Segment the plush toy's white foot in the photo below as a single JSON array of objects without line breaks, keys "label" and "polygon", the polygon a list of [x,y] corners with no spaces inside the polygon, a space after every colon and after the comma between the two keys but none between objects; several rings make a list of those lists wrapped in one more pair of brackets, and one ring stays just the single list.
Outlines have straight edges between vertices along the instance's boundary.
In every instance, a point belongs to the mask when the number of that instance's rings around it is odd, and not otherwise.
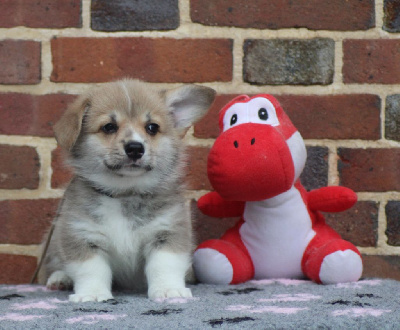
[{"label": "plush toy's white foot", "polygon": [[51,275],[47,281],[46,287],[51,290],[68,290],[72,289],[73,285],[72,279],[68,276],[62,271],[56,271],[51,274]]},{"label": "plush toy's white foot", "polygon": [[233,276],[233,269],[231,264],[226,256],[219,252],[213,249],[209,248],[202,248],[197,250],[194,254],[193,261],[193,266],[196,276],[199,281],[203,283],[214,284],[227,284],[231,283]]},{"label": "plush toy's white foot", "polygon": [[351,250],[346,250],[344,251],[337,251],[330,254],[325,257],[323,261],[320,269],[319,278],[323,284],[332,284],[358,281],[362,274],[363,269],[362,260],[358,254]]}]

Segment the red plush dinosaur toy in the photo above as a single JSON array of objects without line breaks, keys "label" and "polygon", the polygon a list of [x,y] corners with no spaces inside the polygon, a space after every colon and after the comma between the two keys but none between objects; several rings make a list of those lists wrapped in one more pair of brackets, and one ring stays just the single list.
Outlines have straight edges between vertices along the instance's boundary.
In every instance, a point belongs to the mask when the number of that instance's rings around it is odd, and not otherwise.
[{"label": "red plush dinosaur toy", "polygon": [[194,254],[194,269],[199,282],[215,284],[236,284],[253,279],[284,278],[308,278],[318,283],[328,284],[357,281],[362,273],[362,260],[359,252],[354,245],[347,241],[326,224],[323,215],[318,211],[329,212],[341,212],[351,207],[357,202],[357,195],[351,190],[344,187],[326,187],[307,192],[300,183],[299,178],[306,161],[306,149],[302,138],[276,99],[270,95],[263,94],[252,97],[245,95],[235,98],[221,110],[219,122],[221,132],[210,152],[208,159],[208,177],[215,191],[207,194],[198,200],[198,206],[203,213],[210,216],[221,217],[241,216],[240,220],[219,239],[208,240],[200,244]]}]

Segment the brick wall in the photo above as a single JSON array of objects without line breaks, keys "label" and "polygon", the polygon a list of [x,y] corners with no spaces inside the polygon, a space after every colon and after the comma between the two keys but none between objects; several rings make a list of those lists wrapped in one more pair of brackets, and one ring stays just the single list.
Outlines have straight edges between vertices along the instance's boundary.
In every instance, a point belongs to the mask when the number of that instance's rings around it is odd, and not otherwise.
[{"label": "brick wall", "polygon": [[49,226],[70,174],[62,165],[61,156],[52,134],[52,126],[75,95],[95,84],[126,76],[139,78],[164,87],[176,86],[182,83],[200,83],[214,88],[220,93],[208,116],[190,131],[186,139],[190,147],[190,164],[188,201],[195,216],[199,240],[219,236],[224,229],[233,223],[234,219],[216,220],[205,217],[196,210],[195,200],[211,188],[206,176],[206,156],[218,132],[217,113],[220,107],[236,94],[270,93],[276,95],[306,140],[309,156],[302,178],[307,188],[342,184],[358,192],[359,201],[354,208],[342,214],[328,214],[328,222],[344,236],[359,247],[365,258],[365,276],[382,276],[400,279],[400,6],[399,0],[292,0],[141,0],[137,1],[77,0],[2,0],[0,6],[0,283],[21,283],[29,281],[37,261],[39,242]]}]

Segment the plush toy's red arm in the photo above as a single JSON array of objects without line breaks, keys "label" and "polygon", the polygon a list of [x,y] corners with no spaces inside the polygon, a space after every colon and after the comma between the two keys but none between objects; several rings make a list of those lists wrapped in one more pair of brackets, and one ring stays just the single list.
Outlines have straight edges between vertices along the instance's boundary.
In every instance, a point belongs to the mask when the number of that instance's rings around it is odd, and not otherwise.
[{"label": "plush toy's red arm", "polygon": [[308,205],[310,209],[315,211],[330,212],[339,212],[344,211],[352,207],[357,201],[357,196],[355,192],[350,189],[345,187],[335,186],[331,186],[329,187],[325,187],[308,192]]},{"label": "plush toy's red arm", "polygon": [[217,192],[210,192],[200,198],[197,203],[198,207],[204,214],[209,216],[222,218],[225,217],[234,217],[241,216],[244,210],[245,202],[233,201],[227,201],[222,198]]}]

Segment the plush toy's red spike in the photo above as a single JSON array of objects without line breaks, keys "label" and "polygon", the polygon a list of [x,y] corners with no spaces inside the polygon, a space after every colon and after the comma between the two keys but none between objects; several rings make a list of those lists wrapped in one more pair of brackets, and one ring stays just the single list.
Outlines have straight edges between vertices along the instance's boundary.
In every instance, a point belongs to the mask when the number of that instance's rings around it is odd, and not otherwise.
[{"label": "plush toy's red spike", "polygon": [[302,138],[275,98],[267,94],[261,94],[252,97],[241,95],[231,101],[221,110],[219,121],[221,132],[210,152],[208,160],[208,176],[215,191],[199,199],[199,208],[207,214],[222,217],[242,214],[241,220],[218,240],[206,241],[199,246],[194,255],[194,265],[195,273],[201,281],[209,283],[239,283],[254,278],[258,279],[283,277],[290,278],[298,278],[306,276],[318,283],[338,283],[358,280],[362,272],[362,262],[359,251],[354,245],[341,239],[339,235],[325,223],[324,217],[317,211],[334,212],[346,210],[356,202],[357,196],[352,190],[342,187],[326,187],[307,193],[298,180],[306,159],[306,149]]}]

